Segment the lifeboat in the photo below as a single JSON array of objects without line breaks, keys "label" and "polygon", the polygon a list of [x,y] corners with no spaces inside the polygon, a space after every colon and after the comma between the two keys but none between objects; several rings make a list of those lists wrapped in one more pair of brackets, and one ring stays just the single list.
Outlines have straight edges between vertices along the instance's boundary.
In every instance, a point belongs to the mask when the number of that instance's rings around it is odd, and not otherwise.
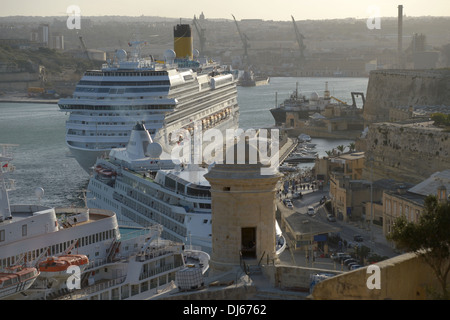
[{"label": "lifeboat", "polygon": [[7,268],[4,272],[0,272],[0,298],[2,298],[18,293],[22,292],[28,289],[34,282],[40,273],[36,268],[32,267],[12,266],[14,267]]},{"label": "lifeboat", "polygon": [[104,176],[108,177],[115,176],[116,174],[116,172],[110,169],[102,169],[104,170],[100,170],[99,173]]},{"label": "lifeboat", "polygon": [[81,272],[86,268],[89,263],[89,259],[86,255],[78,254],[67,254],[69,255],[53,256],[49,257],[45,260],[39,264],[39,271],[43,277],[53,277],[51,278],[60,277],[67,277],[71,274],[67,272],[67,271],[70,266],[77,266],[81,268]]}]

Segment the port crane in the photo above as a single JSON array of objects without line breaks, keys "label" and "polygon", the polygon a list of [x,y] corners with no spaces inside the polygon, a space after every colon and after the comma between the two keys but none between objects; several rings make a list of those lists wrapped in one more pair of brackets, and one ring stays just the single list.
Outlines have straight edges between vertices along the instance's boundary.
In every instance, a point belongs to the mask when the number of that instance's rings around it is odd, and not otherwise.
[{"label": "port crane", "polygon": [[304,52],[306,48],[303,41],[305,38],[299,31],[299,30],[295,21],[294,17],[291,15],[292,20],[294,25],[294,30],[296,35],[296,39],[299,46],[300,52],[300,67],[303,67],[305,59],[304,54]]},{"label": "port crane", "polygon": [[204,49],[206,41],[205,30],[205,29],[200,27],[199,23],[195,15],[194,16],[193,22],[199,37],[200,47],[200,51],[204,56]]},{"label": "port crane", "polygon": [[234,15],[232,15],[238,30],[241,40],[243,44],[244,52],[244,64],[247,65],[248,61],[248,48],[250,47],[249,40],[249,39],[246,34],[241,32],[241,31]]},{"label": "port crane", "polygon": [[91,57],[90,59],[89,53],[85,44],[82,36],[80,34],[79,38],[81,45],[82,48],[88,59],[88,60],[92,62]]}]

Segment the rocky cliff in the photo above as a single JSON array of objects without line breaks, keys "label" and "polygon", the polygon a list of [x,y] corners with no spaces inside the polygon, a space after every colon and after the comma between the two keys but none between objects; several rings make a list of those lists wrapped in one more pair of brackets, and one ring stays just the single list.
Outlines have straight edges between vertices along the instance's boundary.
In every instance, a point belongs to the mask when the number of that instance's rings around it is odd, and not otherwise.
[{"label": "rocky cliff", "polygon": [[389,108],[395,106],[435,105],[450,105],[450,69],[430,70],[377,70],[370,73],[363,116],[366,123],[389,121]]}]

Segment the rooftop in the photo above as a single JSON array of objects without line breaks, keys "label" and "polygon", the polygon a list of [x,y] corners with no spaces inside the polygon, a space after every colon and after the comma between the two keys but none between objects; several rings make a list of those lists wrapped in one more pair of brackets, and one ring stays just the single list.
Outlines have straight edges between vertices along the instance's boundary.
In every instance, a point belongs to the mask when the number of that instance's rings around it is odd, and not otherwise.
[{"label": "rooftop", "polygon": [[432,174],[429,178],[421,182],[408,190],[408,192],[424,196],[433,195],[437,195],[437,191],[440,186],[445,186],[447,190],[450,190],[450,169]]},{"label": "rooftop", "polygon": [[308,216],[304,214],[298,213],[294,213],[287,217],[286,218],[287,224],[288,222],[292,229],[298,236],[307,235],[316,235],[335,232],[339,232],[340,228],[332,226],[327,223],[324,223],[313,217]]}]

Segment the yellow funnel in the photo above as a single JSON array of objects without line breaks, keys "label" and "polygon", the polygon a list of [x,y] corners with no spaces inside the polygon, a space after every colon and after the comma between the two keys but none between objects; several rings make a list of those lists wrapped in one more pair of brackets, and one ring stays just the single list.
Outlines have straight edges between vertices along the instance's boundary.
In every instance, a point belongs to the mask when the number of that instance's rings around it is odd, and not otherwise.
[{"label": "yellow funnel", "polygon": [[191,29],[190,25],[186,24],[178,24],[174,29],[174,50],[176,54],[176,58],[184,58],[193,59],[193,41]]}]

